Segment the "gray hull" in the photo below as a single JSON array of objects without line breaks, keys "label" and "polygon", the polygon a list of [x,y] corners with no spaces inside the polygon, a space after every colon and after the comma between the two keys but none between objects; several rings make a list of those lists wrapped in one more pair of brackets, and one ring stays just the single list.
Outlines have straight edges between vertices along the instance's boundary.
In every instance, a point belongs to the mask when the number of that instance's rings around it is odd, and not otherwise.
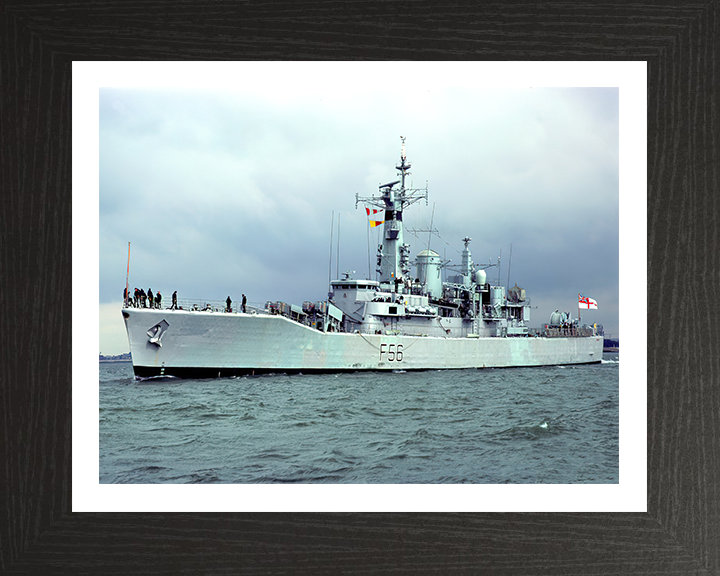
[{"label": "gray hull", "polygon": [[462,338],[354,333],[322,332],[278,315],[125,308],[122,312],[126,326],[135,373],[139,376],[168,375],[183,377],[212,377],[275,372],[303,373],[320,372],[453,369],[580,364],[600,362],[602,358],[603,336],[563,338],[527,337],[468,337]]}]

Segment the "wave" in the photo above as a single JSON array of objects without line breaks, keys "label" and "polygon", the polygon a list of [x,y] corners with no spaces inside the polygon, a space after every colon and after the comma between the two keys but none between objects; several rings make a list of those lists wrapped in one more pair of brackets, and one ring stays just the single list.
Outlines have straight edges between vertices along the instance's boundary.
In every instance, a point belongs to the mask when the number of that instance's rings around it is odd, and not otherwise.
[{"label": "wave", "polygon": [[144,377],[139,376],[135,376],[134,378],[136,382],[148,383],[165,382],[173,380],[181,380],[177,377],[172,375],[158,375],[154,376]]},{"label": "wave", "polygon": [[561,419],[564,415],[562,415],[554,419],[550,418],[543,418],[540,422],[527,425],[514,426],[505,430],[494,433],[491,436],[502,438],[524,438],[534,440],[541,437],[559,434],[567,430],[567,426],[563,423]]}]

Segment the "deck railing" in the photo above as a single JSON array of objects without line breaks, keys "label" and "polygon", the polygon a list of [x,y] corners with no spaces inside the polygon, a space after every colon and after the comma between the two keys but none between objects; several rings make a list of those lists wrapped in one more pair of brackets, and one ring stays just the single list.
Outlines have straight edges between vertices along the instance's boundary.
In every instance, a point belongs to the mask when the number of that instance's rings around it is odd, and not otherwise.
[{"label": "deck railing", "polygon": [[595,335],[592,327],[586,326],[569,325],[567,326],[549,326],[546,328],[532,328],[529,330],[529,334],[534,336],[534,335],[552,338],[555,337],[589,337]]},{"label": "deck railing", "polygon": [[[177,298],[177,309],[187,311],[207,311],[227,313],[227,305],[226,301],[217,300]],[[267,313],[264,304],[254,302],[246,304],[246,313]],[[241,300],[231,302],[231,313],[237,313],[241,312]],[[167,301],[163,298],[160,309],[169,310],[173,308],[171,299]],[[145,308],[151,308],[149,303],[146,299]],[[129,307],[135,307],[134,303],[130,302]],[[144,308],[138,302],[137,308]],[[154,301],[153,308],[158,308]]]}]

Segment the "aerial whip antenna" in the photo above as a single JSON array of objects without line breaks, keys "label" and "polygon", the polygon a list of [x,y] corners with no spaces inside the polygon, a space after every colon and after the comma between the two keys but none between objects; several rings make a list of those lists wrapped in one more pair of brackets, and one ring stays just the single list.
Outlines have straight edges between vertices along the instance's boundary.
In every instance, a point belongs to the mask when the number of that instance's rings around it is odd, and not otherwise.
[{"label": "aerial whip antenna", "polygon": [[498,257],[498,276],[497,285],[500,286],[501,276],[501,259],[502,249],[500,249],[500,253]]},{"label": "aerial whip antenna", "polygon": [[329,268],[329,274],[328,287],[329,289],[331,284],[332,256],[333,231],[334,229],[334,211],[332,211],[331,220],[331,228],[330,245]]},{"label": "aerial whip antenna", "polygon": [[508,278],[507,282],[506,291],[509,291],[510,270],[511,268],[512,248],[512,243],[511,243],[509,259],[508,268]]},{"label": "aerial whip antenna", "polygon": [[368,274],[367,279],[370,280],[372,279],[371,266],[371,262],[370,239],[370,225],[366,226],[367,234],[367,245],[368,267]]},{"label": "aerial whip antenna", "polygon": [[[431,216],[431,220],[428,241],[428,248],[427,246],[428,254],[428,258],[430,258],[430,247],[432,235],[434,218],[435,203],[434,202]],[[427,277],[429,265],[425,265],[425,272],[423,282],[423,287],[426,287],[427,283]]]},{"label": "aerial whip antenna", "polygon": [[126,283],[125,299],[124,304],[126,308],[128,306],[129,292],[129,275],[130,253],[130,242],[128,242],[128,260],[127,264]]}]

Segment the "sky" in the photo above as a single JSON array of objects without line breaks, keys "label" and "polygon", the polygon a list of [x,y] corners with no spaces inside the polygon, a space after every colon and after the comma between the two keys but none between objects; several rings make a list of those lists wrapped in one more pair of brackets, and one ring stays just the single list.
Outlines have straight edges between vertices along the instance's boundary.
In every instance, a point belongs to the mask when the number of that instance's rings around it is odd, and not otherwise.
[{"label": "sky", "polygon": [[279,300],[296,304],[327,298],[328,278],[350,270],[356,278],[368,278],[370,259],[373,279],[379,228],[370,231],[363,204],[355,206],[355,198],[378,194],[378,185],[395,180],[403,135],[414,187],[428,187],[429,199],[412,205],[404,215],[405,228],[438,232],[405,233],[413,256],[428,247],[459,266],[464,236],[470,236],[473,261],[480,264],[496,263],[501,254],[501,267],[488,268],[488,276],[525,289],[531,301],[531,326],[545,325],[556,308],[576,316],[578,292],[596,299],[599,310],[582,310],[583,322],[603,324],[606,334],[619,337],[619,88],[551,88],[518,84],[508,87],[434,81],[433,75],[405,75],[400,70],[374,75],[371,68],[342,81],[328,68],[297,69],[265,83],[253,72],[230,86],[103,87],[99,91],[99,258],[100,353],[117,354],[130,351],[120,313],[130,250],[129,285],[162,292],[165,303],[176,289],[180,298],[239,301],[244,292],[250,305]]}]

